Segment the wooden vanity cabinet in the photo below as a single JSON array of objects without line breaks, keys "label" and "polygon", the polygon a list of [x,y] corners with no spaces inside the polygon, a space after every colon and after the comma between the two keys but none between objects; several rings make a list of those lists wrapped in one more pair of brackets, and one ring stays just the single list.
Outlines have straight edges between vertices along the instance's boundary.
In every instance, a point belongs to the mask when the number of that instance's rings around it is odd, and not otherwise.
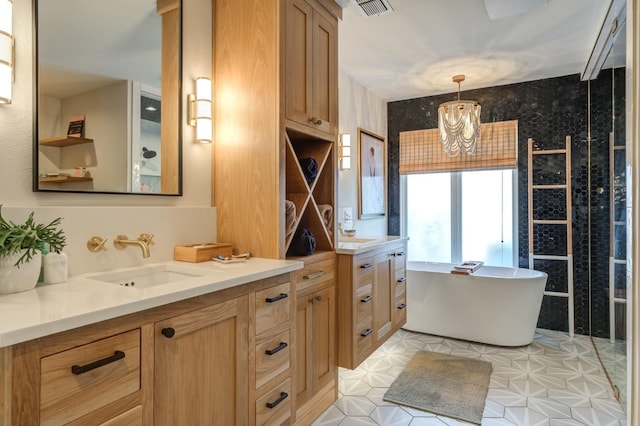
[{"label": "wooden vanity cabinet", "polygon": [[289,273],[243,285],[29,341],[0,349],[0,425],[106,425],[115,426],[181,424],[232,425],[274,425],[293,423],[294,396],[293,351],[295,344],[292,322],[295,299]]},{"label": "wooden vanity cabinet", "polygon": [[338,283],[337,289],[338,319],[340,326],[338,333],[338,366],[354,369],[393,334],[406,323],[406,276],[405,271],[406,243],[402,241],[395,241],[367,252],[354,255],[338,254],[337,259]]}]

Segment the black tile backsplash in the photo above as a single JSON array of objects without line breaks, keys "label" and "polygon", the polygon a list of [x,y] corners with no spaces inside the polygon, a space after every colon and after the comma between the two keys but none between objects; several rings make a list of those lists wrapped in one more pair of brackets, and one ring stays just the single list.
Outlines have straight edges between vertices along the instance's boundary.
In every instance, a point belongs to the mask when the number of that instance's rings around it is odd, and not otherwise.
[{"label": "black tile backsplash", "polygon": [[[533,138],[537,149],[564,148],[566,135],[570,135],[572,155],[571,162],[573,239],[575,332],[579,334],[589,334],[589,261],[594,289],[591,302],[592,332],[593,336],[608,337],[609,331],[608,282],[609,268],[609,232],[610,224],[609,195],[612,188],[609,176],[609,132],[614,128],[617,145],[624,145],[624,102],[618,102],[612,110],[612,70],[602,72],[598,79],[591,81],[591,153],[589,162],[588,135],[588,119],[589,83],[581,81],[579,74],[476,90],[464,91],[464,98],[478,101],[482,107],[481,121],[485,123],[495,121],[518,120],[518,227],[519,267],[528,267],[528,201],[527,164],[528,138]],[[403,131],[437,128],[437,108],[441,103],[456,99],[457,93],[391,102],[388,104],[388,230],[391,235],[400,235],[400,220],[399,133]],[[568,331],[566,299],[544,296],[538,327]],[[564,226],[538,225],[534,244],[552,254],[564,254],[566,237]],[[564,183],[565,173],[564,160],[555,156],[544,162],[536,162],[536,184]],[[536,215],[545,210],[553,216],[564,214],[564,191],[548,191],[547,196],[536,209]],[[548,272],[554,276],[547,287],[556,291],[566,289],[567,273],[559,270],[556,262]],[[623,252],[625,233],[616,231],[614,243],[617,252]],[[624,160],[621,166],[616,165],[616,182],[624,182]],[[624,204],[624,187],[615,191],[619,206]],[[624,70],[615,70],[615,81],[624,81]],[[621,92],[616,95],[624,95],[624,85],[618,84],[614,89]],[[591,243],[589,239],[589,210],[591,210]],[[615,113],[616,121],[612,127],[612,117]]]}]

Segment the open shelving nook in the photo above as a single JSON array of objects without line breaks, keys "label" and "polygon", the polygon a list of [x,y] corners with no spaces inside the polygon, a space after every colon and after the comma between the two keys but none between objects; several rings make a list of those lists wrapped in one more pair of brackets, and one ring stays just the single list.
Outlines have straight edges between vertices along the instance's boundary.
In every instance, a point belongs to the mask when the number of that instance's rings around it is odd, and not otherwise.
[{"label": "open shelving nook", "polygon": [[[316,239],[316,251],[331,251],[335,248],[333,243],[334,229],[333,217],[335,185],[334,172],[334,142],[287,128],[285,132],[286,146],[286,199],[294,203],[296,212],[293,227],[293,231],[286,239],[286,250],[288,251],[297,229],[307,228]],[[317,171],[315,179],[307,181],[299,160],[313,158],[317,163]],[[326,211],[326,215],[322,213]]]}]

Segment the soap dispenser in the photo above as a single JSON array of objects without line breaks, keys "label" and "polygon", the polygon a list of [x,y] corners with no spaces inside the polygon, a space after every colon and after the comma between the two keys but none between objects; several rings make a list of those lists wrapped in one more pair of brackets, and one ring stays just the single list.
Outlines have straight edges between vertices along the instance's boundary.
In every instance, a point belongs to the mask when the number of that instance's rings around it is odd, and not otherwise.
[{"label": "soap dispenser", "polygon": [[44,281],[44,271],[45,269],[44,264],[45,264],[44,260],[46,255],[49,254],[49,249],[47,248],[45,243],[41,241],[39,243],[41,255],[41,264],[39,277],[37,282],[39,283],[43,283]]}]

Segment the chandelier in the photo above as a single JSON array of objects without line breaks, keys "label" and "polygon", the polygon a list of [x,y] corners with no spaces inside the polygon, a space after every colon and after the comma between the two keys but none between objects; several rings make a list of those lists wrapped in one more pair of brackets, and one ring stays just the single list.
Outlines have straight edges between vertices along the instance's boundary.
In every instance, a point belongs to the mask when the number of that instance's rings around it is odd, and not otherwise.
[{"label": "chandelier", "polygon": [[460,100],[460,83],[465,80],[465,75],[454,75],[453,82],[458,84],[458,100],[444,103],[439,106],[438,111],[438,126],[443,147],[446,154],[452,157],[457,156],[461,151],[471,155],[475,153],[476,145],[480,135],[480,115],[481,107],[476,101]]}]

